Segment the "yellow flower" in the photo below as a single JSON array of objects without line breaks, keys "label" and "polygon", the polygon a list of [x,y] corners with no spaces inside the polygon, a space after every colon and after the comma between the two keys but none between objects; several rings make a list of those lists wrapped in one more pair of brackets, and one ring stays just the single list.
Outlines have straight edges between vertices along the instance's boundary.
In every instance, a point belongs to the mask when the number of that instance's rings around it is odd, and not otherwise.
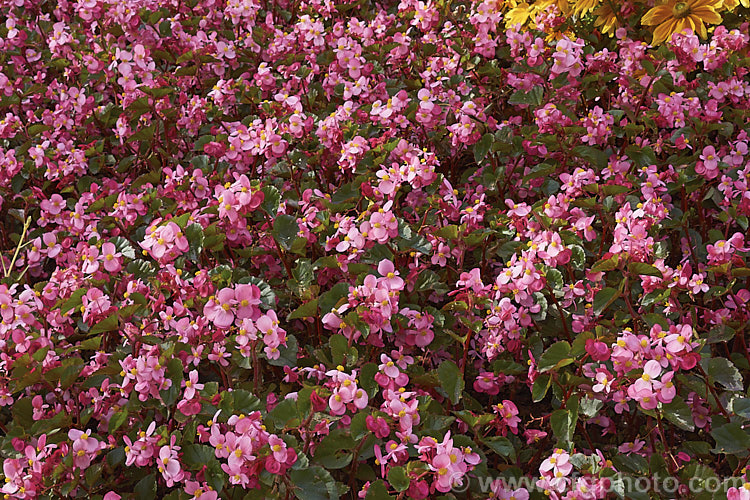
[{"label": "yellow flower", "polygon": [[562,15],[567,17],[570,13],[570,2],[567,0],[538,0],[535,5],[537,8],[536,12],[542,12],[547,10],[552,5],[556,6]]},{"label": "yellow flower", "polygon": [[669,0],[668,1],[649,10],[641,20],[641,24],[656,27],[653,33],[652,45],[656,45],[670,39],[673,34],[681,32],[686,29],[690,29],[704,39],[707,35],[705,24],[720,24],[722,19],[715,9],[720,7],[722,0],[689,0],[685,1]]},{"label": "yellow flower", "polygon": [[528,21],[531,14],[531,10],[529,4],[524,2],[518,4],[505,14],[505,21],[506,27],[511,27],[517,24],[524,26]]},{"label": "yellow flower", "polygon": [[606,1],[599,6],[594,13],[597,17],[594,24],[595,27],[600,27],[602,33],[613,37],[617,29],[621,27],[617,16],[612,7],[612,2]]},{"label": "yellow flower", "polygon": [[573,10],[572,9],[573,15],[580,17],[583,16],[592,11],[600,4],[600,0],[575,0]]},{"label": "yellow flower", "polygon": [[741,4],[745,7],[750,7],[750,0],[723,0],[721,4],[721,10],[733,11],[737,6]]}]

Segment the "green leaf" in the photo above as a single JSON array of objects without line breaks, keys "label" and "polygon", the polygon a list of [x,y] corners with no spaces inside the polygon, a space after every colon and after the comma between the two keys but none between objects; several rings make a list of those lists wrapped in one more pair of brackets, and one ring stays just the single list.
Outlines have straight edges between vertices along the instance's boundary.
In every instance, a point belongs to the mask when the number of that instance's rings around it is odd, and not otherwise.
[{"label": "green leaf", "polygon": [[439,288],[443,285],[443,280],[434,272],[430,270],[424,270],[420,272],[414,285],[414,290],[419,292],[420,291],[433,290]]},{"label": "green leaf", "polygon": [[311,466],[304,469],[291,470],[289,474],[292,484],[296,487],[294,491],[295,496],[301,500],[334,500],[339,498],[340,496],[336,483],[328,471],[319,466]]},{"label": "green leaf", "polygon": [[119,236],[117,236],[110,240],[115,246],[116,250],[122,254],[124,258],[125,257],[129,259],[135,259],[135,250],[127,239]]},{"label": "green leaf", "polygon": [[274,216],[277,214],[280,201],[281,197],[279,191],[276,187],[270,185],[265,187],[261,190],[264,194],[264,199],[261,205],[264,210],[272,216]]},{"label": "green leaf", "polygon": [[366,495],[365,500],[387,500],[397,498],[393,496],[388,494],[388,490],[383,480],[379,479],[371,484],[368,490]]},{"label": "green leaf", "polygon": [[661,278],[663,277],[662,272],[656,267],[646,263],[636,262],[632,262],[628,265],[628,269],[631,273],[639,275],[654,276]]},{"label": "green leaf", "polygon": [[299,228],[296,217],[286,214],[282,214],[275,217],[273,224],[273,234],[275,238],[285,250],[289,251],[293,242],[296,239]]},{"label": "green leaf", "polygon": [[83,361],[79,358],[68,358],[62,361],[62,370],[60,376],[60,383],[63,389],[69,388],[78,378],[83,368]]},{"label": "green leaf", "polygon": [[563,278],[562,274],[558,269],[551,268],[546,271],[546,279],[548,284],[554,289],[558,290],[562,289],[563,285]]},{"label": "green leaf", "polygon": [[739,371],[733,363],[729,359],[722,357],[713,357],[708,360],[707,374],[716,381],[723,385],[727,390],[734,391],[743,391],[743,380]]},{"label": "green leaf", "polygon": [[181,390],[181,383],[183,379],[183,366],[182,361],[178,358],[171,358],[167,364],[166,377],[171,380],[172,384],[168,389],[160,391],[160,395],[164,404],[167,406],[171,406],[177,402]]},{"label": "green leaf", "polygon": [[532,388],[532,398],[533,402],[538,402],[542,401],[545,397],[548,390],[550,386],[551,379],[550,375],[546,374],[540,374],[535,378]]},{"label": "green leaf", "polygon": [[303,285],[307,285],[311,284],[314,280],[314,270],[310,259],[299,259],[293,271],[293,278]]},{"label": "green leaf", "polygon": [[156,477],[153,473],[144,477],[137,483],[135,487],[135,491],[137,498],[147,500],[152,500],[156,498],[157,485],[156,481]]},{"label": "green leaf", "polygon": [[225,481],[225,475],[218,460],[215,456],[215,451],[213,447],[207,445],[197,444],[190,444],[182,448],[183,454],[180,460],[191,470],[199,471],[206,465],[206,480],[216,491],[221,492]]},{"label": "green leaf", "polygon": [[138,141],[149,141],[153,139],[155,131],[155,126],[151,125],[140,129],[133,134],[127,139],[126,143],[130,143]]},{"label": "green leaf", "polygon": [[738,415],[747,419],[750,419],[750,398],[738,398],[733,400],[731,410]]},{"label": "green leaf", "polygon": [[326,292],[321,295],[318,302],[321,314],[324,315],[332,311],[332,310],[341,299],[349,295],[349,284],[345,282],[339,282]]},{"label": "green leaf", "polygon": [[607,167],[609,159],[609,156],[606,152],[594,147],[582,145],[576,147],[572,150],[577,156],[587,161],[594,166],[601,168]]},{"label": "green leaf", "polygon": [[284,399],[269,413],[266,419],[266,423],[278,430],[283,429],[287,424],[298,416],[295,401],[292,399]]},{"label": "green leaf", "polygon": [[585,250],[579,245],[574,244],[569,246],[572,253],[571,257],[571,261],[576,270],[581,270],[584,268],[586,261],[585,254]]},{"label": "green leaf", "polygon": [[542,86],[537,85],[528,92],[522,90],[518,90],[513,93],[508,100],[508,103],[515,105],[521,104],[538,106],[541,105],[544,93],[544,90]]},{"label": "green leaf", "polygon": [[443,389],[447,394],[451,401],[455,405],[460,401],[465,382],[462,374],[458,367],[453,361],[447,360],[440,364],[437,371],[440,382]]},{"label": "green leaf", "polygon": [[474,144],[473,149],[475,161],[478,163],[482,161],[486,157],[492,146],[494,139],[494,135],[490,133],[485,133],[482,137],[478,142]]},{"label": "green leaf", "polygon": [[352,450],[356,447],[355,441],[341,429],[336,429],[322,440],[315,450],[314,461],[329,470],[344,468],[350,464],[353,458]]},{"label": "green leaf", "polygon": [[294,367],[297,363],[297,355],[299,350],[298,341],[294,335],[287,335],[287,346],[281,345],[278,348],[280,352],[279,357],[275,359],[266,358],[269,364],[273,366],[289,366]]},{"label": "green leaf", "polygon": [[532,168],[528,174],[523,177],[522,182],[525,183],[533,179],[541,177],[546,177],[550,175],[556,171],[557,167],[554,165],[546,163],[542,163]]},{"label": "green leaf", "polygon": [[119,312],[115,312],[99,322],[90,329],[89,334],[94,335],[105,332],[114,331],[119,328]]},{"label": "green leaf", "polygon": [[108,431],[110,435],[114,432],[126,422],[128,418],[128,414],[127,410],[120,410],[113,415],[109,422],[108,427]]},{"label": "green leaf", "polygon": [[560,409],[553,412],[550,417],[550,424],[554,434],[559,440],[567,445],[571,442],[576,423],[574,418],[570,410]]},{"label": "green leaf", "polygon": [[426,238],[413,230],[409,225],[402,220],[399,220],[399,227],[398,225],[399,236],[403,239],[398,242],[399,250],[414,250],[423,254],[429,254],[432,250],[432,246]]},{"label": "green leaf", "polygon": [[688,431],[694,431],[694,422],[691,410],[680,396],[676,396],[672,402],[662,405],[662,411],[667,419],[682,429]]},{"label": "green leaf", "polygon": [[194,223],[187,226],[184,231],[186,237],[189,243],[189,249],[186,255],[187,258],[193,262],[197,263],[203,248],[204,238],[204,234],[202,226],[196,223]]},{"label": "green leaf", "polygon": [[393,488],[400,492],[404,491],[408,489],[410,484],[410,480],[408,476],[404,467],[399,466],[395,466],[390,469],[387,476],[388,481]]},{"label": "green leaf", "polygon": [[334,204],[340,204],[352,200],[359,199],[361,195],[360,191],[359,184],[355,183],[349,183],[344,185],[339,188],[332,194],[331,201]]},{"label": "green leaf", "polygon": [[262,304],[269,309],[274,309],[276,306],[276,296],[271,286],[264,280],[255,276],[250,277],[246,279],[248,283],[256,285],[260,289],[261,293],[260,299]]},{"label": "green leaf", "polygon": [[133,274],[135,278],[140,279],[146,279],[155,274],[155,270],[153,265],[148,261],[140,259],[137,259],[130,262],[126,267],[126,271]]},{"label": "green leaf", "polygon": [[35,123],[37,124],[30,125],[27,130],[29,136],[32,137],[40,134],[53,128],[49,125],[47,125],[40,123]]},{"label": "green leaf", "polygon": [[616,269],[619,261],[619,255],[612,256],[612,257],[598,261],[592,266],[591,271],[596,272],[610,271]]},{"label": "green leaf", "polygon": [[62,313],[65,313],[71,310],[74,310],[78,308],[82,305],[82,298],[88,290],[81,288],[74,291],[71,295],[63,304],[60,308]]},{"label": "green leaf", "polygon": [[747,451],[750,447],[750,436],[742,427],[739,423],[731,422],[715,428],[710,432],[716,443],[716,447],[711,451],[716,454],[720,453],[733,454]]},{"label": "green leaf", "polygon": [[481,440],[481,442],[490,448],[494,452],[503,457],[509,458],[514,461],[516,452],[512,442],[508,438],[501,436],[491,436]]},{"label": "green leaf", "polygon": [[233,414],[248,414],[254,411],[258,411],[266,407],[261,403],[260,399],[248,391],[241,389],[232,390],[233,400]]},{"label": "green leaf", "polygon": [[593,312],[596,317],[600,314],[620,296],[620,291],[611,287],[607,287],[599,291],[596,295],[593,302]]},{"label": "green leaf", "polygon": [[432,233],[436,236],[448,239],[449,240],[454,239],[458,237],[459,230],[458,226],[454,225],[446,225],[446,226],[439,228]]},{"label": "green leaf", "polygon": [[652,148],[647,146],[647,147],[642,148],[633,145],[627,147],[625,150],[626,155],[635,163],[638,168],[647,167],[656,164],[657,160],[654,152]]},{"label": "green leaf", "polygon": [[151,88],[143,86],[138,88],[145,93],[157,99],[166,96],[175,92],[175,89],[171,87]]},{"label": "green leaf", "polygon": [[588,418],[592,418],[597,415],[599,411],[603,406],[603,402],[598,399],[591,399],[585,396],[580,402],[580,411],[584,416]]},{"label": "green leaf", "polygon": [[318,306],[318,298],[304,304],[303,304],[292,312],[287,318],[287,320],[299,319],[304,318],[313,318],[317,316]]},{"label": "green leaf", "polygon": [[539,372],[542,373],[565,366],[575,361],[570,356],[571,345],[566,341],[558,341],[547,349],[543,353],[539,360],[538,365]]},{"label": "green leaf", "polygon": [[346,365],[346,355],[349,351],[348,341],[346,337],[340,334],[331,335],[329,342],[331,349],[331,354],[334,365]]},{"label": "green leaf", "polygon": [[108,464],[113,467],[117,467],[120,464],[124,463],[126,458],[124,447],[118,447],[107,453],[106,459]]},{"label": "green leaf", "polygon": [[201,444],[193,444],[183,447],[183,453],[181,459],[181,461],[191,469],[198,469],[212,460],[216,460],[214,448],[210,446]]}]

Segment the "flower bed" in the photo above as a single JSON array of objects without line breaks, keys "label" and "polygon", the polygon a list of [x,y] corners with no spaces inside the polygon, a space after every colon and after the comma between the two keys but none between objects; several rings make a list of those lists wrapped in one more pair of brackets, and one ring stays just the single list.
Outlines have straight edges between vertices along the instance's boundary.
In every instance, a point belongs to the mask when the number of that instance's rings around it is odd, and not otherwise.
[{"label": "flower bed", "polygon": [[750,499],[745,473],[750,453],[747,340],[750,313],[748,111],[750,107],[748,1],[601,1],[471,2],[279,0],[17,1],[3,3],[0,31],[0,445],[6,498],[373,498],[712,498]]}]

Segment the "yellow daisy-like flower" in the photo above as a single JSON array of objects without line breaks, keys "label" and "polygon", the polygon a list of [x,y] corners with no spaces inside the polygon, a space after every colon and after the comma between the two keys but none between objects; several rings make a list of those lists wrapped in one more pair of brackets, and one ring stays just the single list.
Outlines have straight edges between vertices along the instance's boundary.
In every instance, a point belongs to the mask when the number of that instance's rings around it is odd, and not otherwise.
[{"label": "yellow daisy-like flower", "polygon": [[601,32],[610,36],[613,37],[617,29],[621,27],[620,23],[615,12],[612,7],[612,2],[606,1],[599,6],[594,13],[597,17],[594,23],[594,26],[600,28]]},{"label": "yellow daisy-like flower", "polygon": [[585,15],[594,10],[599,4],[601,0],[575,0],[573,10],[572,8],[573,15],[580,17]]},{"label": "yellow daisy-like flower", "polygon": [[507,28],[518,24],[525,26],[531,16],[531,8],[527,2],[523,2],[515,5],[505,15],[505,22]]},{"label": "yellow daisy-like flower", "polygon": [[555,5],[563,16],[570,16],[570,2],[567,0],[539,0],[534,4],[537,8],[536,12],[542,12],[547,10],[551,6]]},{"label": "yellow daisy-like flower", "polygon": [[750,7],[750,0],[723,0],[721,3],[721,10],[733,11],[737,6],[741,5],[745,7]]},{"label": "yellow daisy-like flower", "polygon": [[681,32],[685,29],[690,29],[702,38],[707,36],[705,23],[712,24],[721,24],[722,18],[715,10],[721,7],[722,0],[690,0],[686,1],[674,0],[668,0],[666,3],[656,6],[648,11],[641,20],[641,24],[649,26],[656,26],[653,33],[652,45],[656,45],[670,39],[673,34]]}]

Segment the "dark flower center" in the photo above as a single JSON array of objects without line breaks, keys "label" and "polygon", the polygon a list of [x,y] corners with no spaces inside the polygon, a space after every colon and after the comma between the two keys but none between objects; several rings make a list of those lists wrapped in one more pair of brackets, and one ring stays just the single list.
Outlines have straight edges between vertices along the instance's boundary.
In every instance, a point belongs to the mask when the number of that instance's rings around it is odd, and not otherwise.
[{"label": "dark flower center", "polygon": [[679,2],[674,5],[672,13],[675,18],[682,18],[687,17],[690,13],[690,8],[686,2]]}]

